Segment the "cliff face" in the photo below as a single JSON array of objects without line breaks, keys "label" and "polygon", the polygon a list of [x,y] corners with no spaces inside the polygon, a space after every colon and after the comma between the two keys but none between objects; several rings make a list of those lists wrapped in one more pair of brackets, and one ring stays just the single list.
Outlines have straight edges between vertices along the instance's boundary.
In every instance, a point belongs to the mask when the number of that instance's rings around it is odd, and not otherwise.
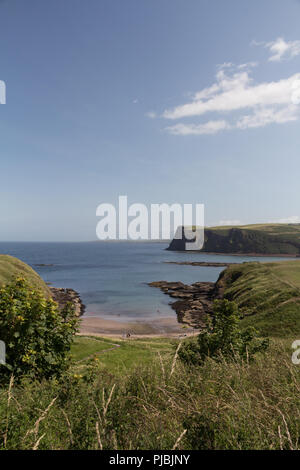
[{"label": "cliff face", "polygon": [[[205,252],[228,253],[243,253],[248,254],[252,253],[263,254],[297,255],[300,254],[300,236],[292,238],[283,234],[278,235],[271,232],[260,230],[252,230],[235,227],[227,229],[205,229],[205,240],[204,245],[201,251]],[[173,239],[167,249],[173,251],[185,251],[186,240],[183,235],[182,239]]]},{"label": "cliff face", "polygon": [[171,242],[167,250],[174,251],[185,251],[186,249],[186,244],[187,240],[184,235],[184,231],[182,227],[178,228],[176,233],[179,232],[181,232],[181,237],[183,238],[174,238]]}]

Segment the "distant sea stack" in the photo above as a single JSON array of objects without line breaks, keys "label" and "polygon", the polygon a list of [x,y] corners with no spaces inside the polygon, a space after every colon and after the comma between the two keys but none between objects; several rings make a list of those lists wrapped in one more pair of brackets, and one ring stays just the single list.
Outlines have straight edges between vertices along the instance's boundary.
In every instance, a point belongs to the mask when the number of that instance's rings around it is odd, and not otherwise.
[{"label": "distant sea stack", "polygon": [[[204,245],[201,251],[211,253],[244,254],[300,256],[300,224],[254,224],[256,225],[236,226],[225,226],[205,228]],[[183,227],[181,227],[183,234],[182,239],[173,239],[167,249],[171,251],[186,251],[186,244],[188,241],[184,235]]]}]

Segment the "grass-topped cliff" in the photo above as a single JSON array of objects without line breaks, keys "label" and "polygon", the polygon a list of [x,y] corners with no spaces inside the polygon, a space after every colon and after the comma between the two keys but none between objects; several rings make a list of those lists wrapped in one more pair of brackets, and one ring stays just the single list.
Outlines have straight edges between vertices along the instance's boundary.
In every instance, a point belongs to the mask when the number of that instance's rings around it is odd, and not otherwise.
[{"label": "grass-topped cliff", "polygon": [[[203,248],[201,251],[206,252],[223,253],[246,254],[287,255],[296,256],[300,255],[300,224],[253,224],[255,225],[233,226],[224,226],[205,228],[205,240]],[[186,239],[173,239],[167,249],[175,251],[185,251]]]},{"label": "grass-topped cliff", "polygon": [[29,266],[20,260],[14,257],[7,255],[0,254],[0,286],[6,285],[10,283],[14,277],[20,277],[25,278],[28,283],[33,287],[39,290],[48,297],[50,295],[50,291],[48,287],[38,274]]},{"label": "grass-topped cliff", "polygon": [[242,323],[246,326],[252,325],[258,329],[261,334],[269,336],[279,336],[283,338],[288,336],[300,334],[300,261],[284,261],[275,263],[245,263],[230,266],[221,274],[217,284],[220,293],[229,300],[233,300],[238,304],[240,311],[244,316]]}]

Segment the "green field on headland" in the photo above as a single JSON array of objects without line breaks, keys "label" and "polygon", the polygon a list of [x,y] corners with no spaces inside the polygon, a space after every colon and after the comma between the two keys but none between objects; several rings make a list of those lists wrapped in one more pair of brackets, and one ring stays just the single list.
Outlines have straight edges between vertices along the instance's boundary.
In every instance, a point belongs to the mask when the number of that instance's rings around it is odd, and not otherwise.
[{"label": "green field on headland", "polygon": [[[275,255],[283,255],[296,256],[300,254],[300,224],[253,224],[255,225],[206,227],[205,230],[205,241],[202,251],[207,252],[221,253],[244,254]],[[186,239],[174,239],[170,244],[168,249],[176,251],[184,251]]]}]

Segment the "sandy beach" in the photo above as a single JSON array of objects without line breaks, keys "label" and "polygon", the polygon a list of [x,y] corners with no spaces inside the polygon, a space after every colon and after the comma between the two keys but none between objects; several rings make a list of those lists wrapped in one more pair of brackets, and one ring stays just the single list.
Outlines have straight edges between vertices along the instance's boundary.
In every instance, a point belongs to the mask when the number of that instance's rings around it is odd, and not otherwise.
[{"label": "sandy beach", "polygon": [[168,317],[164,318],[155,318],[150,321],[122,322],[106,319],[99,316],[96,317],[82,316],[79,335],[97,336],[120,337],[126,336],[128,332],[131,337],[177,337],[185,335],[191,336],[195,331],[191,328],[186,328],[177,322],[176,316],[173,318]]}]

